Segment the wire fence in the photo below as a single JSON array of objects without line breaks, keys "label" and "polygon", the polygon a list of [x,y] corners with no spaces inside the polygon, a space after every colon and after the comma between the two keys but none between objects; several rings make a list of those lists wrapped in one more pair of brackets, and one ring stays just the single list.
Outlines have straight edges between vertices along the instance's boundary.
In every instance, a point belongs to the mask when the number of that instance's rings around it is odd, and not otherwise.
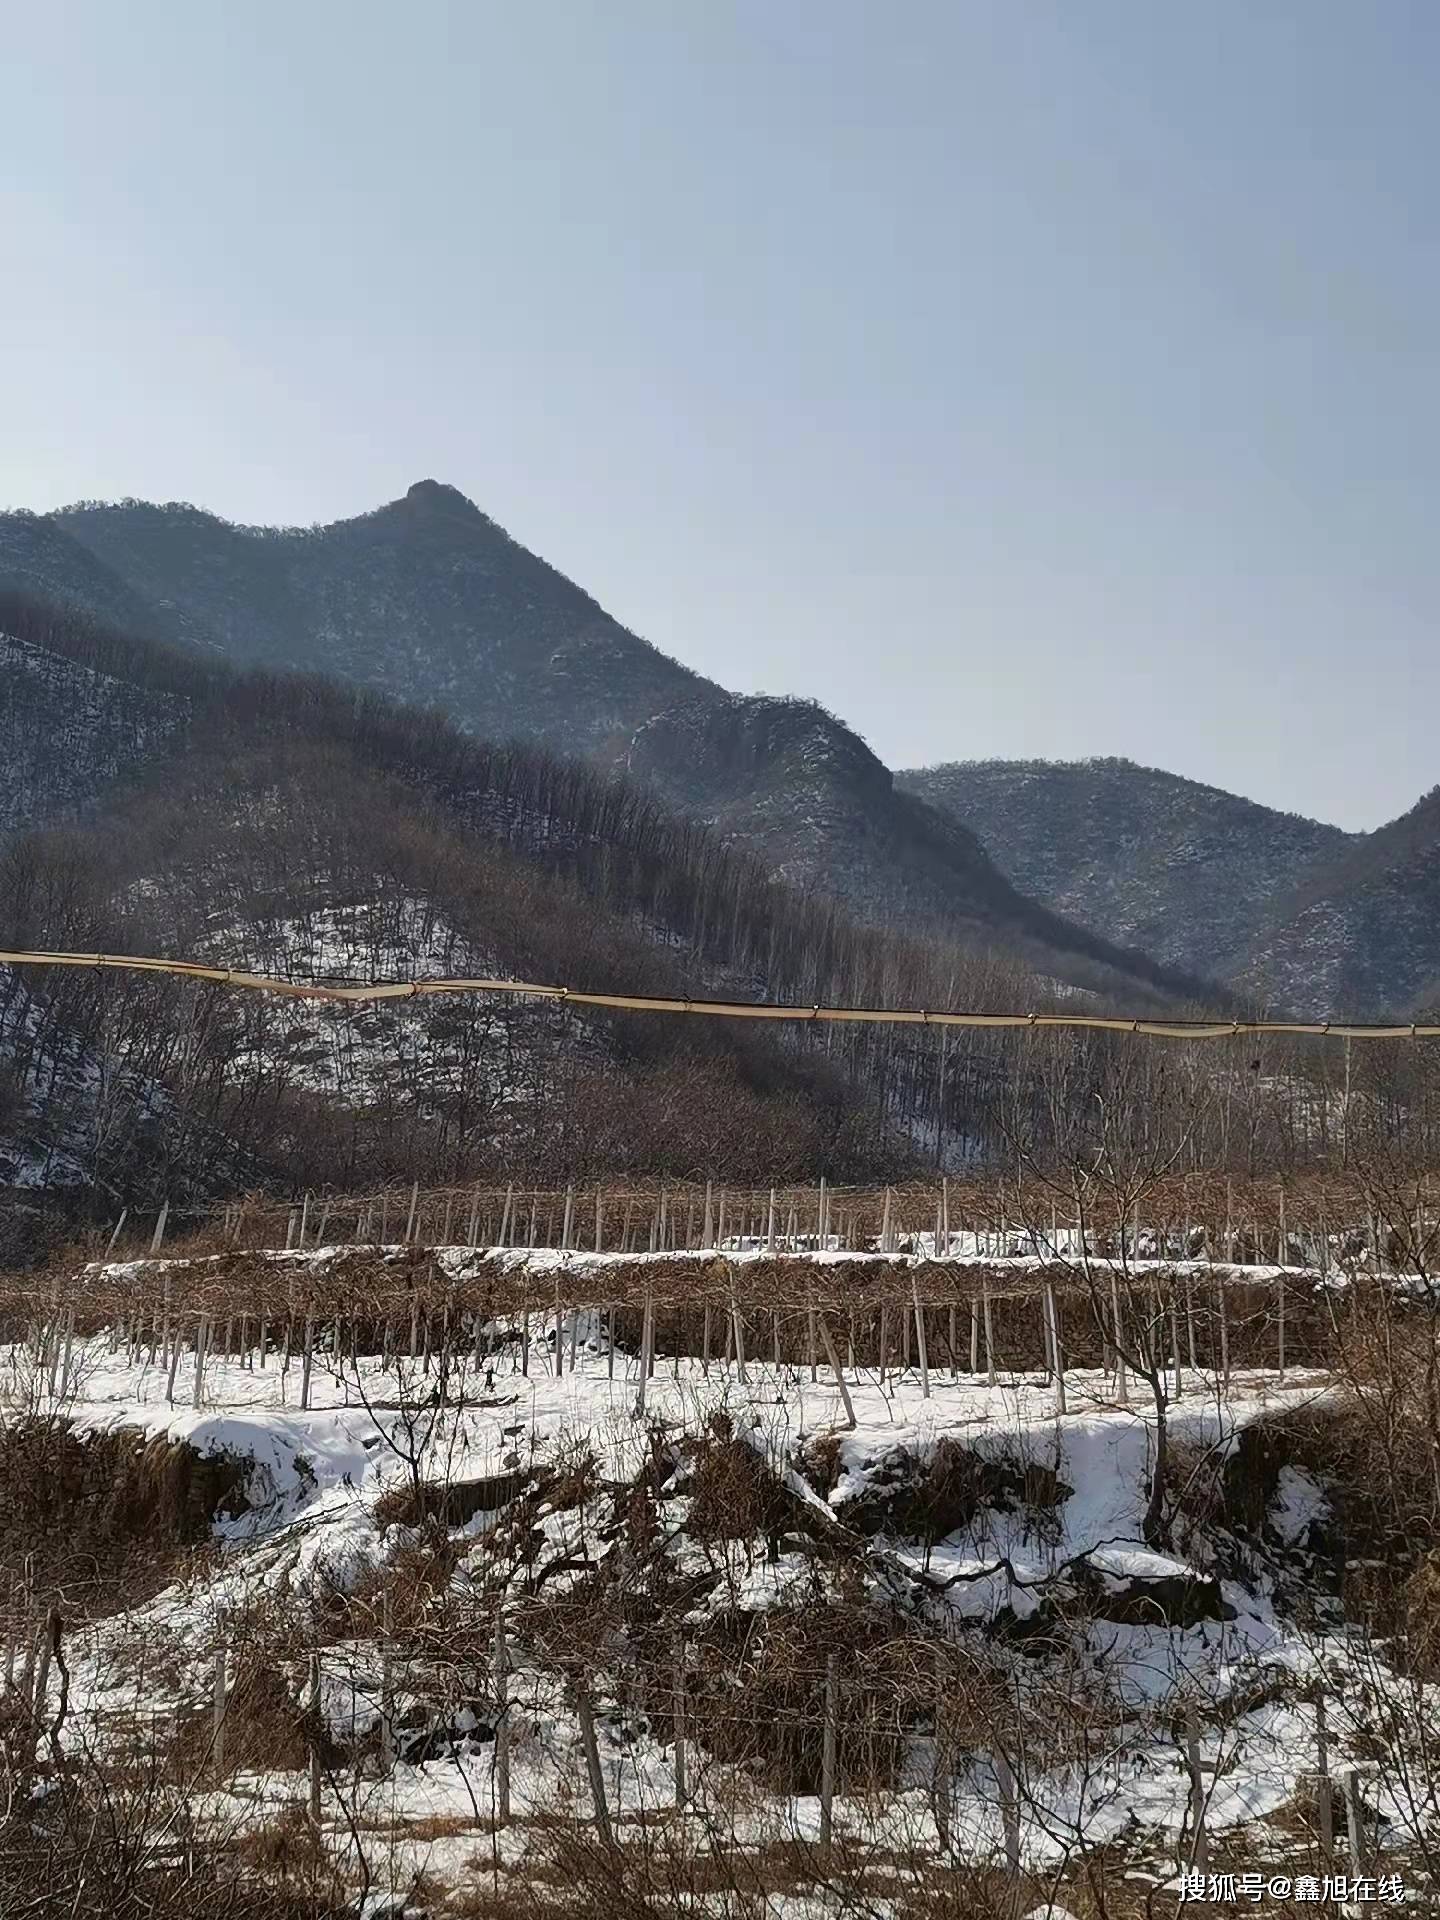
[{"label": "wire fence", "polygon": [[886,1186],[837,1186],[826,1181],[733,1186],[716,1180],[594,1179],[544,1185],[480,1182],[356,1191],[311,1190],[288,1200],[260,1193],[211,1205],[128,1207],[89,1235],[88,1250],[111,1260],[158,1254],[178,1236],[186,1250],[242,1248],[298,1250],[349,1245],[538,1249],[580,1253],[860,1254],[1005,1260],[1081,1249],[1122,1260],[1198,1260],[1212,1264],[1425,1272],[1440,1253],[1440,1210],[1433,1177],[1422,1172],[1403,1182],[1404,1201],[1354,1173],[1246,1177],[1201,1170],[1148,1179],[1143,1205],[1106,1185],[1077,1201],[1060,1180],[972,1175]]}]

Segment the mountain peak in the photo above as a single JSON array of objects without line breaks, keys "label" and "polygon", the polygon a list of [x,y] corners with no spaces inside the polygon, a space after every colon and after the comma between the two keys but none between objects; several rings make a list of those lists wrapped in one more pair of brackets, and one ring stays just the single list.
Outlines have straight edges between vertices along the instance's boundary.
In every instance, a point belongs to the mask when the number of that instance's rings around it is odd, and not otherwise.
[{"label": "mountain peak", "polygon": [[405,497],[407,501],[417,506],[442,507],[452,511],[459,510],[471,515],[479,515],[479,509],[462,493],[451,485],[427,478],[418,481],[409,487]]}]

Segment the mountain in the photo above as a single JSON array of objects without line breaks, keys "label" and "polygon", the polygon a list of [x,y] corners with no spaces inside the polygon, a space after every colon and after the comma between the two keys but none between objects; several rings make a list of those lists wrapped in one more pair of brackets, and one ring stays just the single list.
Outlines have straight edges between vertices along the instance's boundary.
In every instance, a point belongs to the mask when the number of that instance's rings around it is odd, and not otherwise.
[{"label": "mountain", "polygon": [[1022,953],[1040,972],[1070,986],[1171,999],[1200,991],[1184,970],[1165,969],[1102,926],[1079,927],[1021,897],[966,828],[895,787],[890,775],[855,732],[811,703],[734,697],[630,633],[575,584],[515,541],[455,489],[427,479],[378,511],[320,528],[283,530],[237,527],[188,505],[82,504],[48,517],[0,516],[0,587],[35,590],[145,634],[177,639],[201,658],[327,673],[412,703],[440,707],[476,737],[524,739],[626,770],[738,848],[762,858],[771,874],[841,898],[856,915],[882,924],[901,912],[942,935]]},{"label": "mountain", "polygon": [[[1254,936],[1278,897],[1288,897],[1313,874],[1363,839],[1334,827],[1272,809],[1197,782],[1119,758],[1075,762],[975,761],[900,772],[896,784],[971,828],[1014,886],[1068,919],[1111,940],[1139,947],[1169,966],[1214,979],[1255,979]],[[1286,973],[1286,995],[1312,988],[1299,961]]]},{"label": "mountain", "polygon": [[1202,984],[1162,968],[1127,941],[1127,950],[1023,896],[997,867],[969,824],[903,787],[856,734],[815,702],[734,696],[717,703],[708,699],[662,713],[636,731],[626,768],[678,807],[759,856],[767,868],[790,883],[833,894],[861,916],[1005,947],[1066,982],[1115,992],[1205,993]]},{"label": "mountain", "polygon": [[[135,630],[220,651],[236,663],[331,672],[414,703],[440,705],[479,734],[539,739],[564,751],[619,753],[636,725],[665,706],[719,690],[625,629],[578,586],[522,546],[453,488],[427,479],[373,513],[313,529],[240,528],[186,504],[86,504],[62,511],[50,520],[105,578],[117,578],[156,617],[123,621]],[[51,556],[42,583],[49,598],[65,597],[115,622],[110,606],[95,603],[89,573],[62,595]],[[0,579],[26,585],[0,534]]]},{"label": "mountain", "polygon": [[174,608],[156,601],[134,587],[65,530],[58,517],[21,511],[0,512],[0,586],[13,588],[38,599],[81,609],[116,630],[145,634],[151,638],[179,642],[184,639],[184,623]]},{"label": "mountain", "polygon": [[[317,677],[231,668],[211,656],[118,637],[74,614],[0,595],[0,766],[11,770],[0,823],[0,949],[190,955],[292,978],[475,976],[674,996],[985,1005],[1050,1004],[1043,983],[994,954],[861,924],[830,899],[800,892],[624,776],[531,744],[476,741],[442,717]],[[590,1168],[769,1182],[803,1172],[870,1178],[971,1157],[996,1139],[1002,1101],[1015,1097],[1014,1035],[979,1034],[954,1043],[921,1026],[824,1027],[646,1017],[485,994],[336,1009],[142,974],[0,967],[0,1186],[114,1208],[149,1196],[198,1197],[245,1183],[321,1184],[495,1177],[548,1181]]]},{"label": "mountain", "polygon": [[1238,977],[1312,1019],[1365,1014],[1413,1016],[1440,1003],[1440,790],[1438,786],[1399,818],[1371,834],[1357,838],[1336,857],[1315,868],[1269,903],[1245,950]]},{"label": "mountain", "polygon": [[186,724],[188,703],[184,696],[127,681],[46,647],[0,631],[0,739],[6,747],[0,762],[0,837],[81,815],[130,770],[159,754]]}]

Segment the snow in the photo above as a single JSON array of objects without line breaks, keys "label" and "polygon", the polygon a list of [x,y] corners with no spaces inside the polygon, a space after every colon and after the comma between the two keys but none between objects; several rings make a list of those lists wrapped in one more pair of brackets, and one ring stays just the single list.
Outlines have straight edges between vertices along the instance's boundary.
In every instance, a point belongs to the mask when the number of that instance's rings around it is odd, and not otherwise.
[{"label": "snow", "polygon": [[[957,1250],[935,1257],[926,1248],[883,1253],[870,1249],[846,1249],[836,1245],[768,1248],[763,1240],[734,1238],[710,1248],[676,1248],[655,1252],[519,1246],[494,1247],[445,1244],[424,1250],[447,1279],[460,1283],[490,1262],[509,1278],[565,1279],[567,1286],[594,1285],[597,1299],[607,1299],[607,1277],[643,1272],[647,1263],[663,1273],[687,1265],[708,1270],[722,1254],[727,1267],[741,1270],[783,1258],[788,1269],[912,1269],[918,1278],[937,1263],[954,1272],[984,1273],[1000,1286],[1007,1276],[1029,1282],[1067,1263],[1039,1253]],[[1200,1261],[1131,1259],[1122,1268],[1130,1280],[1206,1278],[1225,1285],[1262,1287],[1283,1281],[1300,1287],[1343,1289],[1347,1282],[1340,1273],[1321,1274],[1320,1269],[1259,1264],[1213,1265]],[[309,1247],[246,1251],[288,1267],[317,1271],[355,1256],[356,1247],[344,1242]],[[197,1263],[189,1256],[91,1264],[84,1273],[95,1282],[135,1283],[169,1265],[178,1270]],[[394,1243],[364,1249],[381,1260],[401,1261],[413,1255],[414,1247]],[[1092,1255],[1092,1265],[1102,1275],[1112,1264]],[[1408,1276],[1392,1275],[1391,1282],[1403,1290]]]},{"label": "snow", "polygon": [[1279,1471],[1277,1495],[1270,1508],[1267,1523],[1283,1545],[1291,1546],[1303,1541],[1312,1525],[1326,1517],[1330,1507],[1323,1490],[1311,1475],[1287,1463]]},{"label": "snow", "polygon": [[[931,1547],[882,1532],[870,1545],[871,1578],[908,1586],[925,1617],[962,1633],[1033,1616],[1051,1590],[1083,1567],[1110,1593],[1196,1571],[1178,1552],[1156,1552],[1140,1534],[1154,1421],[1142,1405],[1118,1406],[1102,1374],[1070,1373],[1068,1414],[1057,1418],[1051,1388],[1021,1375],[951,1379],[936,1371],[928,1401],[915,1377],[849,1377],[857,1425],[847,1431],[835,1382],[751,1360],[747,1385],[714,1363],[664,1359],[648,1384],[646,1417],[636,1418],[637,1361],[617,1352],[612,1379],[599,1319],[586,1319],[577,1369],[556,1377],[547,1340],[532,1339],[528,1378],[507,1350],[487,1391],[472,1373],[462,1399],[431,1417],[422,1466],[461,1482],[500,1474],[516,1460],[552,1461],[583,1438],[611,1483],[632,1479],[647,1456],[651,1432],[698,1434],[722,1411],[798,1495],[843,1522],[850,1505],[892,1484],[898,1458],[923,1458],[944,1438],[994,1460],[1052,1468],[1061,1486],[1055,1510],[990,1507]],[[71,1649],[74,1738],[96,1738],[128,1713],[205,1696],[216,1620],[241,1617],[263,1595],[303,1607],[379,1563],[397,1542],[375,1517],[380,1495],[404,1483],[395,1376],[363,1357],[355,1370],[318,1355],[308,1409],[298,1408],[299,1366],[210,1357],[199,1408],[192,1407],[193,1357],[183,1354],[171,1406],[165,1372],[97,1339],[84,1345],[67,1414],[79,1430],[123,1427],[248,1459],[251,1511],[216,1528],[224,1551],[216,1570],[77,1635]],[[1314,1709],[1256,1677],[1302,1682],[1345,1649],[1298,1634],[1277,1612],[1265,1585],[1223,1582],[1226,1617],[1183,1628],[1092,1619],[1076,1640],[1077,1684],[1105,1692],[1117,1709],[1086,1772],[1060,1757],[1038,1760],[1028,1779],[1021,1854],[1037,1870],[1061,1866],[1073,1846],[1154,1836],[1163,1849],[1186,1825],[1190,1778],[1157,1710],[1187,1697],[1238,1707],[1202,1730],[1202,1754],[1214,1766],[1207,1819],[1211,1834],[1242,1829],[1289,1804],[1314,1761]],[[460,1872],[477,1847],[523,1858],[519,1832],[484,1832],[494,1800],[493,1743],[479,1726],[452,1754],[350,1782],[347,1818],[326,1788],[334,1844],[343,1851],[348,1819],[381,1824],[393,1838],[395,1869]],[[519,1820],[567,1805],[588,1814],[577,1724],[555,1676],[521,1654],[511,1684],[518,1729],[512,1756],[512,1798]],[[1238,1374],[1225,1394],[1213,1376],[1193,1372],[1169,1414],[1173,1439],[1217,1444],[1268,1413],[1311,1404],[1331,1389],[1323,1374]],[[627,1724],[602,1695],[597,1714],[611,1814],[622,1821],[673,1799],[673,1753],[662,1730]],[[812,1594],[816,1573],[809,1557],[787,1551],[772,1565],[761,1548],[735,1557],[731,1579],[690,1610],[693,1627],[718,1605],[762,1617]],[[990,1860],[1003,1850],[999,1787],[989,1757],[973,1753],[956,1772],[952,1836],[960,1859]],[[913,1784],[902,1784],[885,1804],[839,1797],[838,1830],[912,1846],[918,1833],[935,1836],[921,1741]],[[380,1687],[378,1648],[352,1643],[326,1655],[323,1714],[344,1735],[374,1724]],[[752,1841],[818,1834],[819,1806],[812,1796],[749,1796],[743,1831]],[[1269,1520],[1278,1540],[1295,1542],[1323,1509],[1323,1491],[1307,1476],[1286,1469]],[[303,1779],[271,1773],[230,1782],[226,1804],[249,1820],[305,1796]],[[584,1510],[542,1516],[549,1555],[608,1552]],[[177,1678],[143,1696],[123,1648],[162,1636]],[[825,1502],[797,1467],[806,1440],[835,1434],[839,1473]],[[683,1492],[666,1509],[677,1571],[697,1563]],[[462,1839],[418,1838],[415,1829],[437,1819],[477,1828]],[[24,1381],[20,1356],[0,1349],[0,1387]],[[466,1531],[478,1551],[491,1517],[481,1513]],[[578,1258],[516,1250],[521,1265]],[[323,1261],[332,1249],[278,1257]]]}]

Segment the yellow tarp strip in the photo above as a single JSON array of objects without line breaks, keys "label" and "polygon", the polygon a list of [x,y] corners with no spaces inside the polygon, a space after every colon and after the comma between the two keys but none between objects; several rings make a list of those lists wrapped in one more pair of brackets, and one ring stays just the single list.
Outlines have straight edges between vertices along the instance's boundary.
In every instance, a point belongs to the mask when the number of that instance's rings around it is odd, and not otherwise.
[{"label": "yellow tarp strip", "polygon": [[1366,1040],[1440,1038],[1440,1024],[1315,1022],[1158,1018],[1076,1013],[986,1013],[908,1008],[857,1008],[840,1006],[737,1002],[606,993],[506,979],[442,979],[351,985],[300,982],[189,961],[130,955],[0,951],[0,965],[111,969],[156,973],[312,1001],[351,1004],[459,994],[505,994],[605,1009],[757,1020],[913,1024],[988,1029],[1093,1029],[1180,1040],[1280,1034]]}]

